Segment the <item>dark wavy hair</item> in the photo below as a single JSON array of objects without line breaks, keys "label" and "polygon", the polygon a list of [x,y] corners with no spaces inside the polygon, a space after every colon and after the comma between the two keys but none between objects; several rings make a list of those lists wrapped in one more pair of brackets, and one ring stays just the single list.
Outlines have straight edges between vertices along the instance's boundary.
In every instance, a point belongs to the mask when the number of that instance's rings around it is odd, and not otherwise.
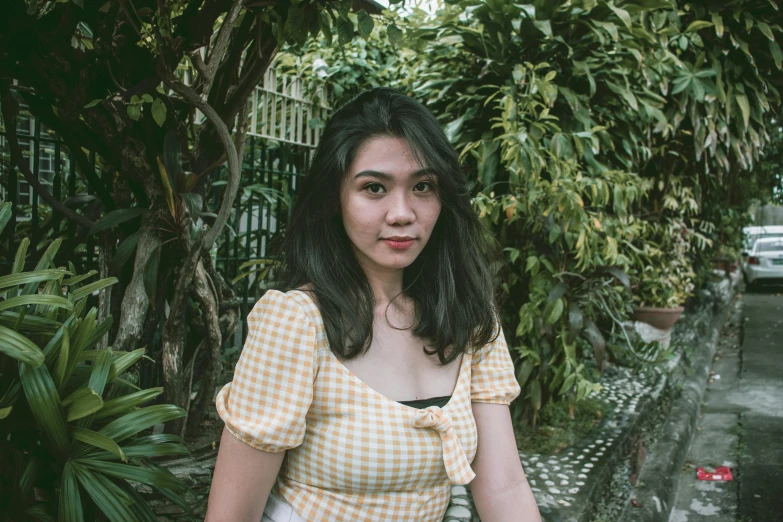
[{"label": "dark wavy hair", "polygon": [[433,115],[417,101],[392,89],[376,88],[360,94],[337,110],[326,126],[294,205],[291,219],[284,233],[279,254],[284,266],[275,285],[281,292],[306,287],[314,297],[323,318],[331,350],[339,359],[350,359],[366,352],[372,343],[375,298],[368,281],[354,254],[340,215],[340,191],[348,169],[360,147],[373,137],[405,138],[419,164],[431,168],[437,178],[441,210],[428,243],[414,262],[403,270],[403,294],[413,300],[415,315],[413,333],[429,341],[429,348],[423,348],[428,355],[436,354],[441,364],[448,364],[465,351],[477,349],[494,339],[499,332],[490,262],[496,258],[496,248],[472,207],[468,187],[456,153]]}]

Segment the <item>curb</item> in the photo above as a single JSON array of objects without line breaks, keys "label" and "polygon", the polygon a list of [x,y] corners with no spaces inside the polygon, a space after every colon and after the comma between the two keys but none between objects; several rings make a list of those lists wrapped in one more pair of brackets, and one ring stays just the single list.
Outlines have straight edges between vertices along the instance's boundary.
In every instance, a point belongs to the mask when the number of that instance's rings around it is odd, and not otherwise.
[{"label": "curb", "polygon": [[706,389],[713,358],[716,352],[721,330],[732,312],[740,308],[735,299],[735,288],[732,287],[730,300],[712,318],[705,341],[702,345],[700,351],[693,356],[688,367],[691,371],[686,373],[678,380],[673,380],[669,386],[681,386],[681,393],[673,401],[660,435],[654,444],[639,477],[639,484],[633,496],[625,505],[623,510],[618,518],[618,522],[668,522],[675,499],[681,470],[694,435],[702,399]]}]

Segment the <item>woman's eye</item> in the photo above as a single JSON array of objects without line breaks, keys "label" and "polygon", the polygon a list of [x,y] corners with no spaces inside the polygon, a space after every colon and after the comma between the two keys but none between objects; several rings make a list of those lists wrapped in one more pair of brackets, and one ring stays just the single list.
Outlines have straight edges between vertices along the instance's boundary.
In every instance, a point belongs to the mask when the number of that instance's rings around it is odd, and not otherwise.
[{"label": "woman's eye", "polygon": [[426,192],[433,191],[434,187],[432,183],[428,182],[421,182],[416,185],[415,184],[414,190],[422,191]]},{"label": "woman's eye", "polygon": [[386,191],[382,184],[376,183],[372,183],[365,186],[364,190],[371,194],[380,194]]}]

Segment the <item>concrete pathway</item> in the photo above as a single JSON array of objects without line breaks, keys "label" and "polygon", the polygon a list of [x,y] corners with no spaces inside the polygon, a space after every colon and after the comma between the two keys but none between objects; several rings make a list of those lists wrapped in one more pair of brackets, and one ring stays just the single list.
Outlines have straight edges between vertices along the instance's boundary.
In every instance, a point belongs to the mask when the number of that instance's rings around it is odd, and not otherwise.
[{"label": "concrete pathway", "polygon": [[[680,477],[676,502],[669,522],[762,522],[783,520],[783,298],[780,287],[774,287],[752,294],[744,294],[744,318],[732,321],[727,327],[718,346],[696,433]],[[734,475],[733,482],[713,482],[696,480],[697,466],[730,466]]]}]

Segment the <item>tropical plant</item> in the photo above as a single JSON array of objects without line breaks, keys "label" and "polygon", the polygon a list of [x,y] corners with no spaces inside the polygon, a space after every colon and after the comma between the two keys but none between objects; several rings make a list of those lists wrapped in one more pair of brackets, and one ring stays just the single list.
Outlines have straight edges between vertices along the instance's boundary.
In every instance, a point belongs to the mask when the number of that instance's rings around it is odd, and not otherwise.
[{"label": "tropical plant", "polygon": [[[156,521],[156,517],[130,482],[147,484],[189,511],[188,505],[180,495],[187,486],[167,470],[154,464],[150,457],[188,454],[181,438],[173,435],[148,433],[151,426],[185,416],[184,409],[165,404],[142,407],[163,392],[162,388],[140,389],[135,384],[131,369],[144,354],[143,348],[131,351],[97,350],[96,346],[112,325],[111,316],[99,322],[96,308],[86,309],[89,297],[115,283],[114,277],[87,283],[96,272],[79,275],[63,268],[55,268],[52,261],[62,241],[53,240],[32,271],[24,271],[28,242],[25,238],[16,252],[11,272],[0,276],[0,469],[0,520],[58,520],[72,522],[95,520],[100,512],[110,521]],[[0,233],[11,218],[11,203],[0,203]]]}]

